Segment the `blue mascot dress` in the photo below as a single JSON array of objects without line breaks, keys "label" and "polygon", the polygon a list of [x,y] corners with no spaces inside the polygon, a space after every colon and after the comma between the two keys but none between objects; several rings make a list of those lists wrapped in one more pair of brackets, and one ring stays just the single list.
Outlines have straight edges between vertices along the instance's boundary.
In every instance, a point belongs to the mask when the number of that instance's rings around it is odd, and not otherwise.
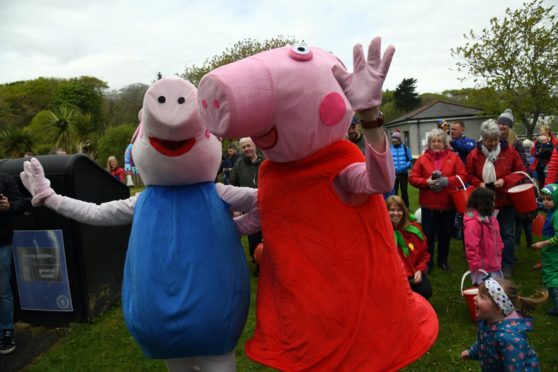
[{"label": "blue mascot dress", "polygon": [[218,196],[214,182],[180,186],[149,186],[139,196],[135,207],[132,229],[125,267],[123,285],[123,311],[125,323],[146,356],[156,358],[173,358],[223,354],[234,349],[240,336],[247,317],[250,295],[249,272],[240,240],[226,203]]}]

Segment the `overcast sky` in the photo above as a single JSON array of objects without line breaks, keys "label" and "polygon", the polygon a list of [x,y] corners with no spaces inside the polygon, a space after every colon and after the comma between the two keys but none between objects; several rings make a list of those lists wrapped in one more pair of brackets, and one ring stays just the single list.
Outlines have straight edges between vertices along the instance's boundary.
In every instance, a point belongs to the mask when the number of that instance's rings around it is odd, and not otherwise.
[{"label": "overcast sky", "polygon": [[[118,89],[134,82],[150,84],[159,70],[165,76],[183,72],[186,65],[199,64],[245,38],[266,39],[280,35],[287,35],[333,52],[352,70],[352,46],[359,42],[367,46],[374,35],[381,35],[384,45],[395,44],[396,52],[384,88],[394,89],[403,78],[412,77],[418,79],[417,87],[420,94],[473,86],[471,81],[461,82],[450,49],[464,44],[463,34],[472,29],[479,31],[489,26],[490,17],[504,17],[506,7],[516,9],[521,7],[523,0],[383,0],[340,0],[324,1],[282,0],[266,1],[244,0],[173,0],[0,0],[0,83],[32,79],[42,76],[66,78],[85,75],[94,76],[108,83],[111,89]],[[545,0],[545,6],[556,4],[558,0]]]}]

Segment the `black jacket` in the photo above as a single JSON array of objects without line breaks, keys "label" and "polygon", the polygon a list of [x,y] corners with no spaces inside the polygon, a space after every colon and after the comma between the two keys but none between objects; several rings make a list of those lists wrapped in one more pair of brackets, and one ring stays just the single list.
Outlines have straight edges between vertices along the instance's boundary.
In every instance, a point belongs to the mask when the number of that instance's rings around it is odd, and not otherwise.
[{"label": "black jacket", "polygon": [[0,172],[0,194],[2,194],[8,198],[10,206],[8,211],[0,211],[0,246],[11,244],[12,241],[13,231],[12,217],[16,214],[20,213],[31,205],[29,199],[24,199],[20,192],[16,182],[12,176]]}]

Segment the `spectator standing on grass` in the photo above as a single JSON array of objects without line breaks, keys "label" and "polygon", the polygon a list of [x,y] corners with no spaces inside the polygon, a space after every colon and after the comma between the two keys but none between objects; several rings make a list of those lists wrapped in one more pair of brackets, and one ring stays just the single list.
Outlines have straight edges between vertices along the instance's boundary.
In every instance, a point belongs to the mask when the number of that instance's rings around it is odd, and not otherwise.
[{"label": "spectator standing on grass", "polygon": [[16,346],[14,335],[14,302],[13,295],[10,283],[11,279],[12,255],[12,241],[13,233],[12,218],[14,214],[22,212],[29,204],[28,200],[23,198],[14,179],[10,176],[0,172],[0,354],[8,354],[14,351]]},{"label": "spectator standing on grass", "polygon": [[523,297],[518,295],[518,289],[516,285],[504,279],[495,279],[487,276],[480,285],[478,294],[475,298],[478,320],[477,341],[468,349],[461,352],[461,359],[466,360],[479,360],[482,371],[490,372],[497,371],[540,371],[538,356],[528,343],[527,335],[533,328],[532,318],[527,318],[528,313],[546,300],[548,294],[544,291],[530,297]]},{"label": "spectator standing on grass", "polygon": [[452,123],[450,127],[450,131],[451,139],[450,145],[453,150],[458,153],[459,157],[465,166],[468,154],[474,149],[476,142],[471,138],[464,136],[465,126],[463,121],[457,120]]},{"label": "spectator standing on grass", "polygon": [[426,134],[427,143],[426,150],[417,160],[411,170],[409,181],[413,186],[419,189],[419,204],[421,208],[421,214],[422,226],[426,234],[430,256],[429,266],[428,270],[432,270],[433,266],[435,246],[438,242],[437,264],[444,271],[449,271],[448,259],[452,228],[455,215],[455,208],[450,196],[450,191],[460,187],[461,183],[456,176],[467,182],[468,177],[463,164],[456,153],[449,150],[449,137],[443,130],[436,128]]},{"label": "spectator standing on grass", "polygon": [[482,140],[478,142],[475,148],[468,156],[466,168],[469,175],[471,184],[475,187],[487,187],[496,192],[496,207],[499,211],[497,218],[500,226],[500,233],[504,246],[502,261],[502,271],[505,277],[511,277],[515,261],[515,234],[514,230],[515,210],[507,190],[523,181],[524,175],[513,173],[517,171],[526,171],[518,151],[501,138],[499,126],[492,121],[487,121],[481,124],[480,131]]},{"label": "spectator standing on grass", "polygon": [[420,225],[414,221],[414,216],[411,216],[402,198],[398,196],[394,195],[389,197],[386,201],[389,216],[394,230],[397,249],[412,290],[428,300],[432,295],[432,288],[426,273],[427,266],[430,259],[426,237]]},{"label": "spectator standing on grass", "polygon": [[347,138],[358,147],[363,154],[365,154],[365,139],[363,134],[362,127],[358,120],[354,116],[347,131]]},{"label": "spectator standing on grass", "polygon": [[126,175],[124,169],[120,167],[118,162],[115,156],[109,156],[107,160],[107,171],[116,179],[125,184],[126,182]]},{"label": "spectator standing on grass", "polygon": [[[230,174],[230,184],[236,186],[248,187],[253,188],[258,188],[258,178],[259,168],[264,158],[258,154],[256,146],[250,137],[240,138],[239,143],[243,156],[237,160]],[[256,265],[256,269],[255,273],[256,277],[259,273],[259,266],[254,259],[254,252],[257,246],[263,239],[261,231],[250,235],[248,235],[249,251],[253,261]]]},{"label": "spectator standing on grass", "polygon": [[496,122],[498,126],[500,131],[501,139],[505,141],[513,148],[519,153],[520,157],[525,169],[524,171],[527,172],[529,168],[529,164],[523,146],[522,141],[518,139],[514,131],[513,132],[514,118],[511,109],[507,109],[497,118]]},{"label": "spectator standing on grass", "polygon": [[532,171],[536,171],[536,177],[539,185],[544,185],[546,178],[546,168],[549,163],[555,146],[554,145],[551,140],[551,138],[544,134],[540,134],[535,142],[534,146],[534,161],[530,168]]},{"label": "spectator standing on grass", "polygon": [[408,172],[412,165],[412,155],[408,146],[403,143],[402,137],[400,132],[397,130],[391,134],[391,150],[396,176],[393,192],[393,195],[397,195],[400,187],[401,191],[401,196],[404,201],[407,208],[409,207],[408,186],[408,179],[409,177]]},{"label": "spectator standing on grass", "polygon": [[[468,154],[474,149],[476,142],[471,138],[464,136],[465,126],[463,121],[457,120],[450,125],[450,133],[451,139],[450,146],[459,156],[459,157],[465,166]],[[454,224],[454,237],[461,240],[463,236],[463,215],[456,212]]]},{"label": "spectator standing on grass", "polygon": [[543,201],[543,205],[547,211],[547,217],[543,229],[543,240],[532,245],[534,249],[542,249],[541,256],[543,283],[548,290],[549,294],[554,306],[546,313],[550,315],[558,316],[558,207],[558,184],[549,184],[541,189],[541,193]]},{"label": "spectator standing on grass", "polygon": [[486,275],[481,270],[490,274],[495,278],[502,278],[501,268],[502,260],[503,243],[501,238],[499,225],[494,210],[495,200],[496,196],[495,192],[487,188],[479,188],[474,190],[468,200],[467,205],[468,210],[464,216],[464,237],[466,257],[469,269],[471,273],[473,284],[477,285],[482,282],[482,278]]},{"label": "spectator standing on grass", "polygon": [[[546,171],[544,183],[539,183],[539,187],[543,186],[550,183],[558,183],[558,139],[553,134],[549,125],[544,124],[541,125],[539,134],[547,136],[554,147],[554,151],[552,151],[549,159],[545,169]],[[538,138],[535,142],[534,146],[530,149],[533,156],[535,155],[536,147],[538,140]],[[531,164],[531,169],[536,170],[538,164]]]},{"label": "spectator standing on grass", "polygon": [[[536,211],[525,213],[516,213],[515,220],[515,229],[516,249],[520,246],[521,236],[524,232],[528,248],[532,245],[533,241],[532,228],[532,222],[536,215]],[[531,155],[531,150],[533,146],[533,142],[528,139],[524,139],[522,143],[526,153],[528,162],[532,170],[533,169],[532,164],[533,166],[534,158],[532,154]],[[536,177],[536,172],[537,171],[533,172],[533,177]],[[540,188],[544,184],[539,184]]]},{"label": "spectator standing on grass", "polygon": [[223,183],[226,185],[230,184],[230,174],[238,158],[238,153],[237,155],[238,150],[235,142],[230,142],[227,147],[227,154],[224,159],[222,168],[223,176]]}]

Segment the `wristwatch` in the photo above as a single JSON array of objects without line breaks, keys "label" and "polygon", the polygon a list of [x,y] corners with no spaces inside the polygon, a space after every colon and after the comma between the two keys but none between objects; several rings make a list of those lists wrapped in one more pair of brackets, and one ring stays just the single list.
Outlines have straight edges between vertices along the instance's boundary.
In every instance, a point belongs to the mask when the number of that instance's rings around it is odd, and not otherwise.
[{"label": "wristwatch", "polygon": [[379,110],[379,114],[375,120],[366,121],[364,120],[360,120],[360,123],[363,129],[372,129],[377,128],[383,125],[384,123],[384,117],[383,113]]}]

